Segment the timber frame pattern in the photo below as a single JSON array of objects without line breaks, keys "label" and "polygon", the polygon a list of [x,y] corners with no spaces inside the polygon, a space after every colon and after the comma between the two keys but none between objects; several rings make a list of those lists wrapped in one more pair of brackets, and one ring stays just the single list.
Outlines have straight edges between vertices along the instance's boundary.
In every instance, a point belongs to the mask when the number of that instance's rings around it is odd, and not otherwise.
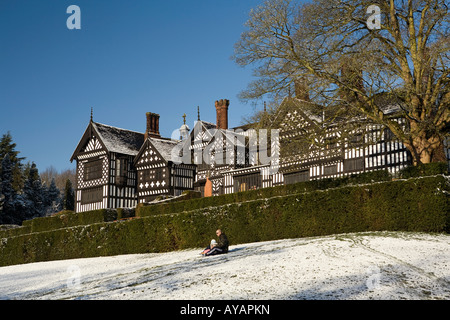
[{"label": "timber frame pattern", "polygon": [[[412,163],[411,156],[403,144],[393,137],[389,131],[378,125],[367,125],[363,134],[356,134],[343,142],[333,142],[333,136],[340,133],[338,127],[331,129],[324,139],[329,139],[329,143],[325,143],[323,147],[310,146],[308,150],[288,150],[282,146],[287,146],[292,139],[301,137],[301,129],[307,128],[308,118],[295,104],[305,102],[295,98],[286,98],[278,108],[278,115],[282,120],[279,125],[279,147],[281,152],[275,173],[267,164],[262,165],[260,159],[248,151],[259,146],[251,145],[254,140],[248,138],[257,132],[245,126],[228,129],[228,111],[229,101],[224,99],[216,101],[217,125],[198,119],[191,132],[185,123],[180,129],[185,131],[179,141],[161,137],[159,133],[159,114],[147,113],[147,128],[145,134],[97,123],[91,120],[71,158],[77,161],[76,202],[75,211],[80,212],[99,209],[133,207],[140,203],[147,203],[163,196],[178,196],[187,190],[196,190],[203,196],[213,196],[304,181],[336,177],[378,170],[386,170],[394,174]],[[173,160],[173,150],[179,144],[188,144],[190,163],[179,163]],[[212,162],[198,161],[197,157],[206,151],[210,150]],[[217,164],[218,150],[223,157],[227,151],[230,161]],[[237,148],[234,141],[230,141],[230,131],[232,140],[237,139],[243,142],[243,148]],[[450,153],[447,148],[446,153],[449,159]],[[403,120],[399,118],[399,123],[404,124]]]}]

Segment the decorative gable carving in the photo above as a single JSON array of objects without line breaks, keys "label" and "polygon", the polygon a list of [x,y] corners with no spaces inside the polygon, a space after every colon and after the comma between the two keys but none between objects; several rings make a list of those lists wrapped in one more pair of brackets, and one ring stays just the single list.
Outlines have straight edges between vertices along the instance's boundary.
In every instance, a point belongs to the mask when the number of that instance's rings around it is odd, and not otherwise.
[{"label": "decorative gable carving", "polygon": [[136,162],[136,166],[139,168],[144,167],[151,167],[160,166],[161,164],[165,164],[165,160],[151,143],[150,144],[147,139],[144,149],[140,151],[139,157]]},{"label": "decorative gable carving", "polygon": [[81,152],[89,152],[98,150],[102,150],[102,146],[98,138],[94,136],[93,136],[81,150]]}]

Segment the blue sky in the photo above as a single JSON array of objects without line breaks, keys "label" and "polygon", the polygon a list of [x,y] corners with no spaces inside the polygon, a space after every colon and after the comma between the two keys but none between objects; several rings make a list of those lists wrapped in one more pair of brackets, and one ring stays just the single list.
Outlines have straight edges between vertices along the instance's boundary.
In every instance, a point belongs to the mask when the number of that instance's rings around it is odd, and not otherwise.
[{"label": "blue sky", "polygon": [[[26,157],[26,161],[35,162],[41,171],[52,165],[59,170],[76,167],[69,160],[89,122],[91,106],[94,108],[94,121],[141,132],[145,130],[145,112],[160,113],[160,130],[163,136],[168,136],[181,125],[183,112],[187,114],[187,123],[191,128],[197,117],[197,106],[200,106],[202,120],[216,122],[214,100],[230,98],[229,127],[241,125],[242,117],[253,113],[253,106],[240,103],[236,95],[253,79],[251,68],[240,68],[231,58],[235,45],[243,31],[250,10],[263,2],[259,0],[175,0],[169,1],[131,0],[27,0],[0,0],[0,135],[10,131],[21,156]],[[72,3],[81,8],[81,30],[69,30],[65,24],[70,15],[65,12]]]}]

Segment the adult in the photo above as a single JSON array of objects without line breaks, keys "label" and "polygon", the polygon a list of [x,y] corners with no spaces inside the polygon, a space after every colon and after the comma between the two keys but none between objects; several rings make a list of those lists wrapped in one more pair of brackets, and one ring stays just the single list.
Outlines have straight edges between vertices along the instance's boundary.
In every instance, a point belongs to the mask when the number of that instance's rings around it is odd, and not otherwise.
[{"label": "adult", "polygon": [[206,256],[215,255],[219,254],[228,253],[229,242],[227,237],[224,232],[223,233],[221,229],[216,230],[216,234],[218,238],[217,244],[211,246],[211,250],[204,255]]}]

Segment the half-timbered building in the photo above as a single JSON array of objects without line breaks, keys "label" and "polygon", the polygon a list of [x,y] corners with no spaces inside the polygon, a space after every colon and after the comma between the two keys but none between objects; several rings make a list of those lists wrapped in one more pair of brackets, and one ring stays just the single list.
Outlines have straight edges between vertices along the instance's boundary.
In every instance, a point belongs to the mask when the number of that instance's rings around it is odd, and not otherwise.
[{"label": "half-timbered building", "polygon": [[[299,105],[310,101],[297,97],[284,99],[276,112],[279,140],[267,142],[266,150],[261,150],[258,137],[259,132],[248,126],[228,128],[228,116],[229,100],[223,99],[215,102],[216,114],[216,124],[198,119],[191,132],[185,122],[180,129],[180,141],[161,137],[159,131],[159,114],[147,113],[147,125],[145,134],[97,123],[91,120],[70,160],[77,160],[76,203],[76,212],[107,208],[133,207],[140,203],[146,203],[162,196],[178,196],[187,190],[197,190],[204,196],[212,196],[326,178],[332,178],[378,170],[387,170],[394,174],[411,164],[411,157],[404,145],[387,129],[377,124],[368,123],[362,130],[353,132],[344,139],[337,139],[342,133],[338,124],[327,127],[326,132],[319,137],[320,144],[309,144],[302,136],[313,122],[320,125],[321,117],[306,114]],[[280,150],[276,163],[262,163],[261,152],[270,154],[273,148]],[[397,120],[400,125],[407,125],[401,117],[395,118],[396,108],[387,104],[385,114]],[[303,139],[303,145],[288,146]],[[184,152],[188,154],[187,158],[181,156]]]},{"label": "half-timbered building", "polygon": [[[387,170],[394,175],[411,163],[411,158],[405,146],[388,130],[377,124],[369,124],[360,132],[355,132],[346,139],[334,139],[341,134],[338,124],[329,128],[324,136],[318,138],[323,142],[316,145],[307,143],[301,147],[287,148],[294,141],[302,141],[302,135],[312,121],[321,123],[321,117],[308,115],[304,113],[298,104],[310,102],[295,98],[285,98],[278,108],[276,115],[279,119],[279,146],[280,154],[279,163],[275,171],[269,164],[261,164],[258,158],[254,159],[248,159],[248,148],[254,148],[258,146],[250,146],[246,140],[246,157],[245,165],[238,167],[234,166],[222,171],[219,176],[223,185],[223,193],[230,193],[318,179],[342,177],[342,176],[378,170]],[[385,111],[387,115],[396,113],[394,108],[388,106]],[[404,125],[404,119],[398,117],[397,122]],[[208,172],[210,168],[206,165],[201,172]],[[251,134],[252,130],[242,134],[247,137]]]},{"label": "half-timbered building", "polygon": [[[152,132],[152,130],[147,130],[146,139],[141,148],[134,161],[134,165],[137,171],[137,191],[138,203],[144,203],[149,202],[161,196],[178,196],[187,190],[193,190],[194,186],[194,179],[196,171],[196,166],[188,163],[175,163],[173,157],[177,152],[173,150],[179,145],[180,141],[160,137],[158,132]],[[160,117],[157,115],[148,113],[147,116],[150,122],[152,117]]]},{"label": "half-timbered building", "polygon": [[[310,145],[308,149],[290,150],[283,152],[283,145],[289,144],[288,140],[298,140],[306,126],[311,120],[309,116],[302,112],[302,108],[296,106],[303,103],[310,103],[296,98],[286,98],[280,106],[280,113],[285,108],[289,110],[285,115],[280,127],[280,141],[282,153],[280,160],[280,171],[283,175],[284,183],[288,184],[298,182],[326,178],[332,178],[378,170],[387,170],[394,175],[407,166],[411,164],[411,157],[406,148],[389,130],[377,124],[368,124],[363,128],[347,135],[346,139],[342,139],[343,133],[340,129],[338,124],[327,129],[324,136],[318,138],[322,140],[318,145]],[[395,108],[386,108],[385,115],[395,114]],[[395,118],[399,123],[405,125],[403,118]],[[317,124],[321,122],[320,118],[315,120]],[[292,108],[287,108],[288,104]]]},{"label": "half-timbered building", "polygon": [[99,209],[109,208],[132,207],[137,205],[136,187],[137,175],[133,163],[135,157],[138,153],[144,141],[144,134],[93,122],[92,118],[71,158],[77,162],[75,192],[75,212],[81,212]]},{"label": "half-timbered building", "polygon": [[180,141],[161,137],[159,131],[159,114],[147,113],[147,125],[145,133],[132,131],[94,122],[92,118],[70,160],[77,162],[75,193],[75,212],[81,212],[99,209],[134,207],[139,203],[150,201],[161,195],[176,196],[187,190],[192,190],[196,166],[191,164],[174,164],[171,160],[172,150]]},{"label": "half-timbered building", "polygon": [[230,101],[226,99],[222,99],[215,102],[217,120],[216,124],[198,119],[193,129],[188,137],[184,142],[188,147],[190,154],[190,159],[192,163],[196,164],[197,168],[194,185],[195,190],[201,192],[202,196],[216,196],[226,193],[226,181],[224,173],[236,169],[249,167],[254,164],[249,157],[248,148],[248,140],[247,133],[240,127],[232,128],[228,128],[228,109]]}]

